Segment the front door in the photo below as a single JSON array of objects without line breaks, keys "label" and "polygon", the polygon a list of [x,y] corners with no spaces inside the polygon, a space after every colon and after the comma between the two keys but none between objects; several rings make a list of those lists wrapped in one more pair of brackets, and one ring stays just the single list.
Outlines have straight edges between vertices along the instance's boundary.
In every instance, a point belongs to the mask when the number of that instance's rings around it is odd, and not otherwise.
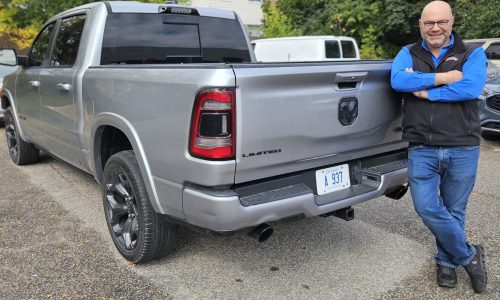
[{"label": "front door", "polygon": [[77,82],[76,75],[78,67],[78,51],[85,21],[85,15],[76,15],[62,19],[55,38],[54,45],[50,58],[48,67],[42,70],[40,77],[41,86],[40,91],[41,99],[43,130],[47,139],[48,144],[46,146],[54,154],[67,161],[75,165],[79,164],[78,112],[79,114],[78,103],[76,100]]},{"label": "front door", "polygon": [[24,134],[26,139],[33,141],[37,144],[43,144],[40,134],[41,122],[40,87],[41,89],[40,73],[48,63],[48,55],[52,37],[55,26],[55,23],[51,23],[44,28],[39,34],[35,40],[28,55],[27,64],[18,72],[16,86],[16,100],[15,104],[18,116],[18,121]]}]

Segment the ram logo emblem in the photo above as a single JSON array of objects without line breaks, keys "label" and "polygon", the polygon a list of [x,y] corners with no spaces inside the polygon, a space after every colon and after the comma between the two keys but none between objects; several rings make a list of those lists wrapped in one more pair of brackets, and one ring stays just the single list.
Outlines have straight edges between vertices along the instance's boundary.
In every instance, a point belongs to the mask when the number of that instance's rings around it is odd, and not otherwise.
[{"label": "ram logo emblem", "polygon": [[349,98],[344,98],[340,100],[338,108],[338,118],[341,124],[345,126],[352,125],[356,119],[358,115],[358,102],[357,98],[351,97]]}]

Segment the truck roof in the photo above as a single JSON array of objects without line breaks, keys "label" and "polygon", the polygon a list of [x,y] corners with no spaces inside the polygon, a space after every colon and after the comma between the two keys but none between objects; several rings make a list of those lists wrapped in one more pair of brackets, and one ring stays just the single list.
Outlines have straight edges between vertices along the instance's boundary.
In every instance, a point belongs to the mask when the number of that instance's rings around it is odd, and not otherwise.
[{"label": "truck roof", "polygon": [[236,17],[235,12],[233,11],[221,9],[200,7],[194,7],[170,4],[159,4],[143,3],[135,1],[106,1],[102,2],[96,2],[79,6],[69,10],[62,12],[50,19],[59,17],[59,15],[66,14],[72,11],[83,9],[85,8],[90,9],[100,5],[106,5],[108,13],[158,13],[160,7],[181,7],[193,9],[197,10],[198,14],[202,16],[221,18],[230,19],[235,19]]}]

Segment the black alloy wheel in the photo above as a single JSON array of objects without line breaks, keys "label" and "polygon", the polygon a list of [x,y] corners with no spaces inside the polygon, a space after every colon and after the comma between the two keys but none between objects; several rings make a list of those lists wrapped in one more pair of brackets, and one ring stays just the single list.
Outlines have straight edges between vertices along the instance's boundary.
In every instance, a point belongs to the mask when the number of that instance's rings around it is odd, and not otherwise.
[{"label": "black alloy wheel", "polygon": [[106,163],[103,174],[102,187],[104,211],[110,234],[117,249],[124,258],[135,263],[144,263],[164,256],[174,248],[178,226],[167,221],[164,215],[156,213],[150,202],[146,187],[142,178],[141,171],[133,151],[127,150],[112,155]]},{"label": "black alloy wheel", "polygon": [[123,168],[117,166],[109,171],[109,177],[105,186],[107,203],[106,210],[109,219],[109,223],[112,229],[114,236],[120,245],[122,247],[127,251],[133,251],[137,245],[139,228],[138,219],[138,211],[134,193],[130,181]]},{"label": "black alloy wheel", "polygon": [[13,162],[19,165],[24,165],[34,163],[39,160],[40,151],[32,144],[23,140],[16,125],[13,114],[12,107],[8,107],[4,112],[5,124],[6,141],[10,156]]},{"label": "black alloy wheel", "polygon": [[11,114],[7,114],[9,115],[6,115],[5,124],[5,128],[7,144],[8,149],[11,157],[13,158],[18,156],[18,143],[16,137],[16,129]]}]

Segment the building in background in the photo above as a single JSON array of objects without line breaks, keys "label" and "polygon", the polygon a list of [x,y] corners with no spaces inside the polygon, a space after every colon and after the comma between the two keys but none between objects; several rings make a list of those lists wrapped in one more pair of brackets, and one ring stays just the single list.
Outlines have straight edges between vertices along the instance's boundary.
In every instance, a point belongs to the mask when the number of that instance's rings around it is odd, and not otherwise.
[{"label": "building in background", "polygon": [[191,6],[196,7],[208,7],[226,9],[235,11],[239,15],[243,22],[246,28],[247,32],[251,38],[256,38],[261,36],[263,13],[261,8],[262,0],[190,0]]}]

